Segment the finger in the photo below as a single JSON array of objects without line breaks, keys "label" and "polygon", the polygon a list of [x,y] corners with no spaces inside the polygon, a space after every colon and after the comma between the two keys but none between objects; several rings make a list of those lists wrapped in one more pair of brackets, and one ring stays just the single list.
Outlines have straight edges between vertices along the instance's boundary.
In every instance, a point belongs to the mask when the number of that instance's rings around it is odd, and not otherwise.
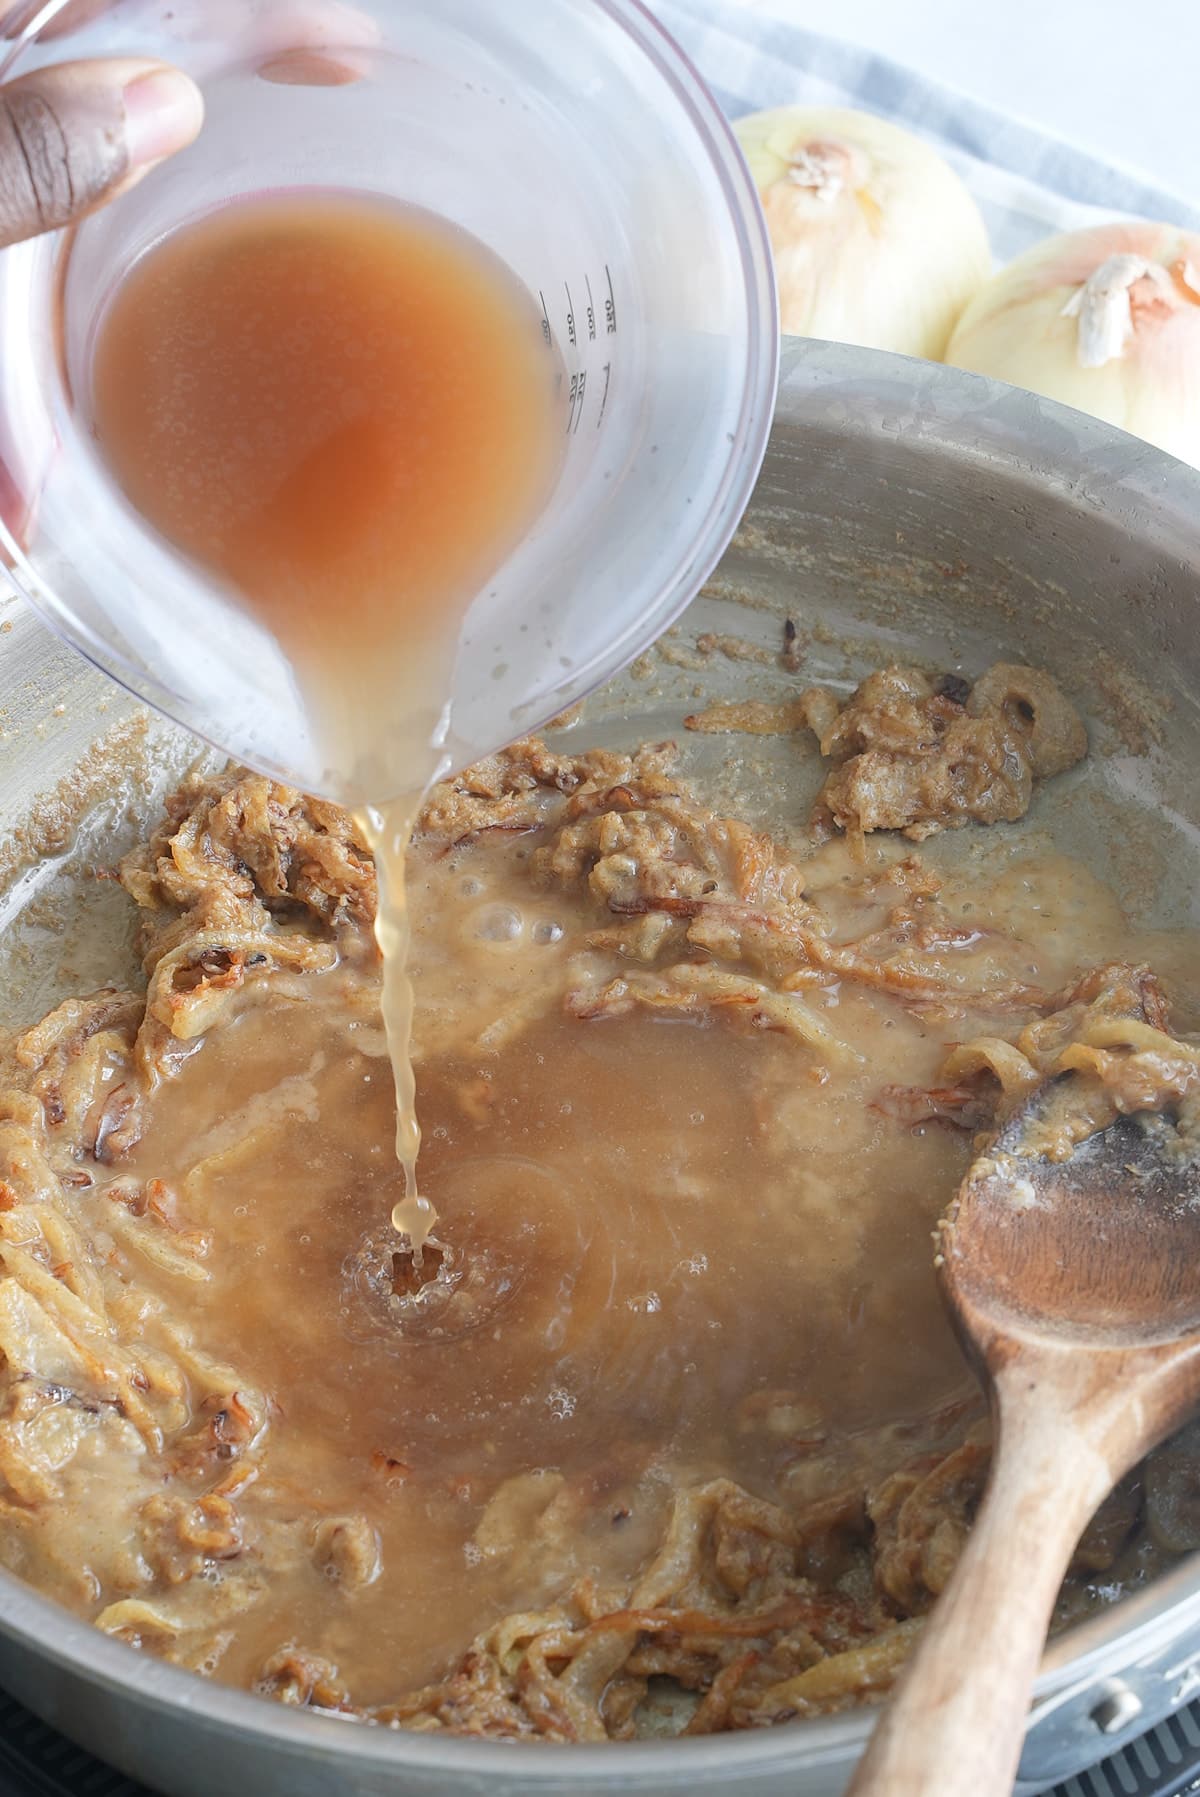
[{"label": "finger", "polygon": [[203,121],[203,103],[197,86],[184,74],[163,64],[136,59],[76,62],[47,67],[0,88],[0,247],[60,227],[82,216],[130,185],[156,163],[193,141]]},{"label": "finger", "polygon": [[246,47],[257,55],[256,72],[261,79],[277,84],[309,86],[340,86],[355,83],[370,72],[370,56],[362,53],[377,47],[381,33],[377,22],[341,0],[280,0],[279,6],[264,11],[250,31]]},{"label": "finger", "polygon": [[335,58],[325,52],[306,49],[294,49],[268,57],[257,66],[256,73],[260,78],[273,84],[312,87],[333,87],[353,84],[362,79],[366,71],[360,59],[343,56]]}]

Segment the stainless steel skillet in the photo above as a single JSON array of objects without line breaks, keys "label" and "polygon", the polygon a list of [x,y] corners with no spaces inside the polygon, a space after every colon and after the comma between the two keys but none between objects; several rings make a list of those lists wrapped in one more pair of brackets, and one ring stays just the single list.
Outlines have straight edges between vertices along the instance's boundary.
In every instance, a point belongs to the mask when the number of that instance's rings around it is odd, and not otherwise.
[{"label": "stainless steel skillet", "polygon": [[[806,634],[811,671],[844,678],[895,654],[976,669],[995,657],[1032,660],[1055,670],[1090,716],[1094,760],[1086,778],[1047,792],[1033,824],[1100,866],[1148,923],[1196,921],[1200,840],[1200,476],[1130,438],[1060,407],[959,372],[835,345],[787,345],[775,430],[754,503],[715,580],[662,653],[595,703],[598,731],[669,729],[698,687],[722,696],[787,680],[764,664],[695,656],[696,635],[712,631],[775,647],[786,615]],[[59,1727],[150,1784],[181,1797],[254,1790],[297,1797],[384,1793],[579,1794],[608,1791],[737,1791],[740,1797],[836,1797],[861,1749],[870,1719],[858,1713],[742,1737],[593,1749],[523,1749],[392,1733],[282,1709],[134,1655],[0,1574],[0,1680]],[[54,859],[82,815],[106,841],[134,834],[138,814],[195,750],[166,725],[139,726],[134,703],[52,640],[16,600],[0,609],[0,802],[0,868],[10,878],[0,970],[0,1017],[53,999],[55,921],[77,916],[82,888]],[[1032,1792],[1084,1767],[1200,1689],[1200,1562],[1187,1560],[1166,1578],[1054,1642],[1047,1656],[1022,1764],[1022,1790]],[[126,953],[116,912],[94,905],[75,953],[100,980]],[[809,795],[794,791],[797,822]]]}]

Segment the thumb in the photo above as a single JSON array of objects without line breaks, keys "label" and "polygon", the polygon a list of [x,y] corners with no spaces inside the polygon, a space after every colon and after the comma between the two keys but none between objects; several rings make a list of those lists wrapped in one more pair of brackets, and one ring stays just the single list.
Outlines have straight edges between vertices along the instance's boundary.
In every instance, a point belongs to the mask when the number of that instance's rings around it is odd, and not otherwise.
[{"label": "thumb", "polygon": [[160,63],[137,59],[70,62],[43,68],[0,88],[0,248],[78,219],[129,186],[157,162],[193,141],[203,120],[203,101],[194,83],[181,72]]}]

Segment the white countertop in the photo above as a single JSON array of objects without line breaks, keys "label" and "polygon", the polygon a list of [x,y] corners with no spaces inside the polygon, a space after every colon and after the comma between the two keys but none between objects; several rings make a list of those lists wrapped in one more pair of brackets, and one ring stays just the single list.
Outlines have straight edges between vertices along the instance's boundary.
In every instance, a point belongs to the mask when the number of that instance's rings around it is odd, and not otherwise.
[{"label": "white countertop", "polygon": [[1117,164],[1200,204],[1200,0],[740,0],[745,6],[874,50]]}]

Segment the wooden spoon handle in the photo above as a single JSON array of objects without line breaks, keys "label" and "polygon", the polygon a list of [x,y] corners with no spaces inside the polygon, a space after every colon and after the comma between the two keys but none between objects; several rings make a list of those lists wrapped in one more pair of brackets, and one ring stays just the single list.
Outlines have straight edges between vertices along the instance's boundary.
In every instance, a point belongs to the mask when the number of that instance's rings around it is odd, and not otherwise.
[{"label": "wooden spoon handle", "polygon": [[956,1570],[936,1606],[850,1786],[850,1797],[1010,1797],[1019,1758],[1030,1694],[1059,1586],[1084,1525],[1112,1486],[1110,1467],[1053,1402],[1046,1406],[1035,1383],[1027,1399],[1001,1408],[998,1446],[988,1491]]}]

